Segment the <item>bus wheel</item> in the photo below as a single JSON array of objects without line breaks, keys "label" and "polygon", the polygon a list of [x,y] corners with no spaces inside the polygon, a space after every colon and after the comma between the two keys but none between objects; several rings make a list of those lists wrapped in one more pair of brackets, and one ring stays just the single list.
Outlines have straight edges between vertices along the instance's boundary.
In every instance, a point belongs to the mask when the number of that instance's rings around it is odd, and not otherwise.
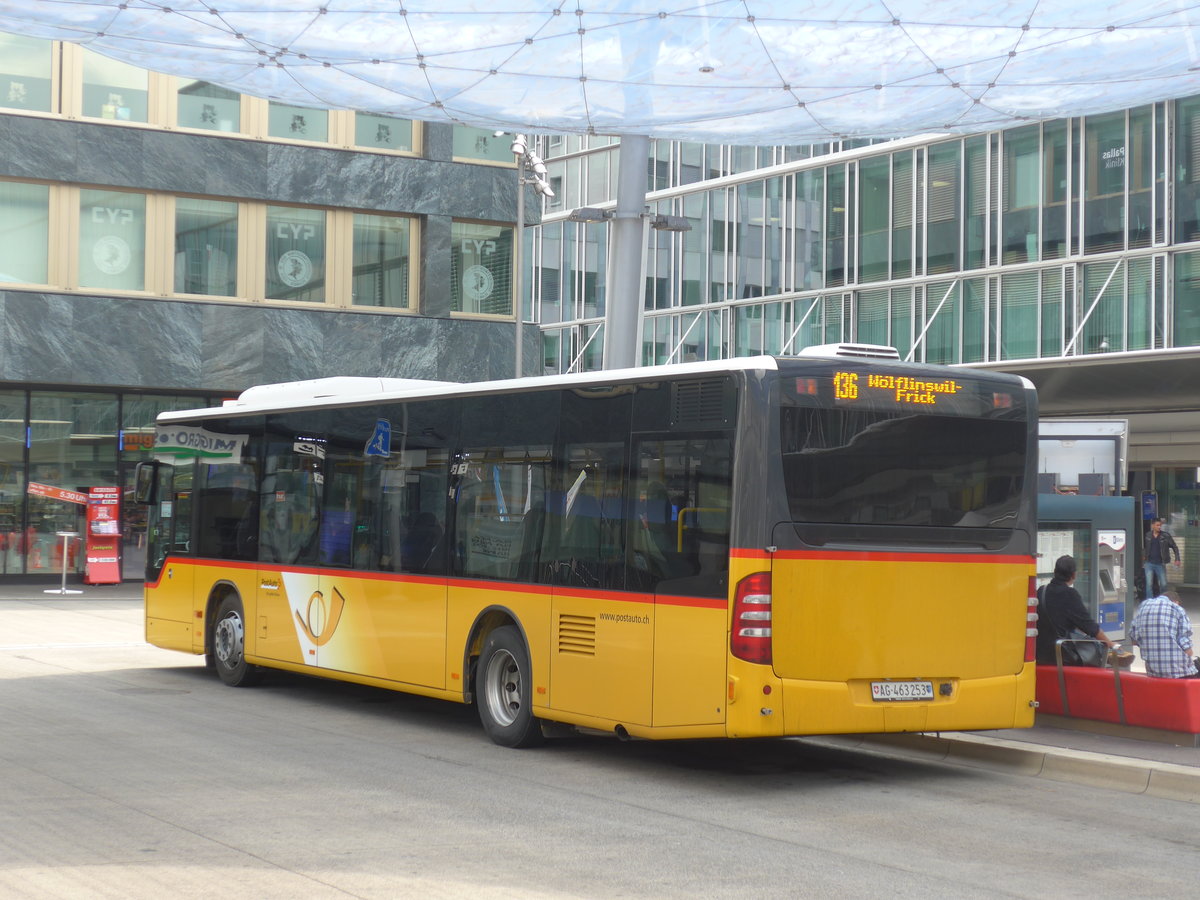
[{"label": "bus wheel", "polygon": [[250,686],[261,678],[262,673],[259,667],[248,664],[245,659],[245,623],[242,603],[236,595],[230,595],[221,600],[213,630],[212,643],[216,670],[222,681],[231,686]]},{"label": "bus wheel", "polygon": [[507,747],[520,748],[534,746],[542,741],[540,722],[532,715],[530,662],[528,651],[518,630],[510,625],[494,629],[486,639],[478,662],[476,680],[476,700],[479,716],[485,731],[495,743]]}]

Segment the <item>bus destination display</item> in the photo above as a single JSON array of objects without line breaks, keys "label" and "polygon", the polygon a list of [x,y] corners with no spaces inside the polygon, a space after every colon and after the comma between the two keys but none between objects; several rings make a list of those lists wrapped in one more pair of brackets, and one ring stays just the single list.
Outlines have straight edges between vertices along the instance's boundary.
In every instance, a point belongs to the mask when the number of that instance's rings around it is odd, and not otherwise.
[{"label": "bus destination display", "polygon": [[840,401],[854,401],[874,395],[886,397],[898,405],[918,405],[935,406],[944,398],[954,396],[964,389],[964,385],[953,379],[941,381],[925,381],[908,376],[844,371],[838,371],[833,375],[834,397]]}]

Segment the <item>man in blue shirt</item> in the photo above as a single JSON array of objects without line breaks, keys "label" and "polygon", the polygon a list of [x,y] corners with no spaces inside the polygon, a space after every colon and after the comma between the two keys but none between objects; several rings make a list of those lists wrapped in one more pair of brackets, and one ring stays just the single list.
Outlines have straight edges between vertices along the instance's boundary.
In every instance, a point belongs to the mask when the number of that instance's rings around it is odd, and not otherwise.
[{"label": "man in blue shirt", "polygon": [[1192,626],[1186,612],[1180,604],[1178,594],[1173,590],[1165,590],[1162,594],[1147,599],[1138,607],[1130,627],[1129,637],[1140,649],[1148,674],[1158,677],[1173,678],[1185,678],[1200,677],[1193,658]]}]

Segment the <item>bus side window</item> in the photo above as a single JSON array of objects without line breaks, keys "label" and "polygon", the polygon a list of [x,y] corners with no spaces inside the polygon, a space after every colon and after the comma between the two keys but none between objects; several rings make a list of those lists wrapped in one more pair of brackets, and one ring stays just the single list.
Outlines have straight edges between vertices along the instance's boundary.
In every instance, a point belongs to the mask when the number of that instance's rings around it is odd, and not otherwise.
[{"label": "bus side window", "polygon": [[631,523],[630,581],[648,590],[706,596],[725,596],[728,580],[729,523],[731,456],[729,439],[697,436],[689,438],[641,442],[638,448],[635,515]]},{"label": "bus side window", "polygon": [[268,422],[267,444],[260,493],[259,561],[292,564],[316,562],[324,480],[325,441],[314,437],[314,429],[300,430],[281,416],[279,420]]},{"label": "bus side window", "polygon": [[456,488],[456,564],[462,574],[510,580],[527,577],[535,566],[545,503],[545,472],[549,457],[549,447],[520,445],[515,447],[466,448],[460,461],[461,471]]}]

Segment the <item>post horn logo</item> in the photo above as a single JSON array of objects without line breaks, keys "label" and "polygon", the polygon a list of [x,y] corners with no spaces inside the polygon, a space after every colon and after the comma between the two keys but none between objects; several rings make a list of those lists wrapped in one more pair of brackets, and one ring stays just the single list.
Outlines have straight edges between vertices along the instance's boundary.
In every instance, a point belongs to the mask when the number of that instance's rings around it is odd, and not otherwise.
[{"label": "post horn logo", "polygon": [[327,606],[324,594],[320,591],[314,591],[310,597],[303,618],[298,610],[295,614],[302,630],[316,647],[323,646],[331,639],[339,623],[346,602],[344,596],[334,587],[331,598]]}]

